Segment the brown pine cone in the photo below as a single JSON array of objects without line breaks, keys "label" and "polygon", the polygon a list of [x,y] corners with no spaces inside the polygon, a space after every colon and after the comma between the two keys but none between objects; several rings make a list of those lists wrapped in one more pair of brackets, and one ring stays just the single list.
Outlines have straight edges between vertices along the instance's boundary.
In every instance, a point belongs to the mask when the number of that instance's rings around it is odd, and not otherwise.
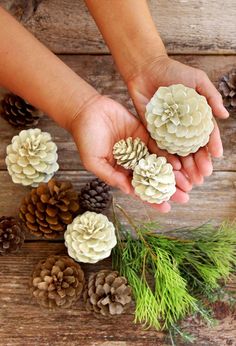
[{"label": "brown pine cone", "polygon": [[89,182],[82,188],[79,196],[79,200],[81,208],[85,211],[91,211],[99,213],[105,210],[110,206],[112,198],[112,196],[110,192],[110,187],[104,182],[97,178],[95,178]]},{"label": "brown pine cone", "polygon": [[30,286],[31,292],[41,306],[48,308],[54,308],[59,307],[64,308],[68,308],[80,298],[84,284],[84,273],[79,264],[75,262],[67,256],[59,256],[51,255],[46,260],[40,261],[34,270],[30,282]]},{"label": "brown pine cone", "polygon": [[118,272],[109,270],[102,270],[97,273],[93,273],[89,278],[87,285],[84,292],[84,300],[86,304],[86,308],[88,311],[92,311],[98,314],[102,314],[103,316],[118,315],[124,313],[129,307],[132,299],[131,296],[131,287],[127,283],[126,277],[120,276]]},{"label": "brown pine cone", "polygon": [[18,128],[21,127],[33,127],[37,125],[39,120],[39,116],[37,116],[41,113],[34,107],[18,96],[13,94],[8,93],[4,97],[1,102],[1,106],[2,108],[1,112],[1,116],[6,120],[13,126]]},{"label": "brown pine cone", "polygon": [[14,253],[18,251],[22,246],[24,242],[25,236],[22,226],[18,220],[13,217],[4,217],[4,216],[0,218],[0,255],[4,255],[10,253]]},{"label": "brown pine cone", "polygon": [[42,183],[36,188],[32,189],[30,193],[24,198],[20,207],[19,215],[27,229],[36,236],[48,239],[53,239],[66,230],[67,225],[71,223],[79,210],[78,195],[70,182],[63,181],[59,181],[52,179],[47,183]]},{"label": "brown pine cone", "polygon": [[219,91],[221,92],[223,99],[225,107],[227,107],[229,111],[231,111],[236,110],[236,68],[234,68],[227,74],[222,77],[219,83]]}]

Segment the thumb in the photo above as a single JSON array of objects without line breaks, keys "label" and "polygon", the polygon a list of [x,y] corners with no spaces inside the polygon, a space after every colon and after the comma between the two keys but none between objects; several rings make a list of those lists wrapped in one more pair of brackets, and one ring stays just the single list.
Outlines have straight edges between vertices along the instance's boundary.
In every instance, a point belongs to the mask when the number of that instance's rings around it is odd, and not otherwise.
[{"label": "thumb", "polygon": [[115,169],[106,159],[98,158],[93,158],[92,162],[85,162],[84,164],[86,169],[93,173],[99,178],[105,182],[110,186],[118,188],[126,194],[129,194],[131,191],[131,186],[130,181],[128,176],[127,176],[123,173]]},{"label": "thumb", "polygon": [[224,107],[221,94],[218,91],[204,72],[199,79],[199,84],[196,89],[202,95],[206,97],[209,104],[212,109],[214,116],[218,117],[219,118],[224,119],[228,118],[229,114],[225,107]]}]

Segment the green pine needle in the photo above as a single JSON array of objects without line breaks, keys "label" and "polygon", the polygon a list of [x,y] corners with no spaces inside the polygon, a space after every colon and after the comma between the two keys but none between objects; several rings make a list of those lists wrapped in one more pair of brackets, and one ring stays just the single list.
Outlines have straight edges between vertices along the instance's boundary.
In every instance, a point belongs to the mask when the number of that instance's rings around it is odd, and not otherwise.
[{"label": "green pine needle", "polygon": [[[158,330],[165,329],[175,326],[177,322],[191,312],[197,312],[209,319],[199,306],[199,293],[205,296],[220,287],[219,281],[228,279],[236,264],[236,224],[225,223],[218,229],[211,225],[204,225],[196,229],[184,229],[164,234],[156,233],[161,227],[155,222],[136,225],[121,207],[117,206],[123,213],[136,233],[135,239],[131,236],[131,232],[125,229],[120,223],[115,213],[114,214],[118,243],[113,252],[113,265],[120,273],[126,277],[132,288],[136,304],[135,317],[135,322],[141,322],[147,327],[154,327]],[[176,233],[181,234],[181,238],[171,235]]]}]

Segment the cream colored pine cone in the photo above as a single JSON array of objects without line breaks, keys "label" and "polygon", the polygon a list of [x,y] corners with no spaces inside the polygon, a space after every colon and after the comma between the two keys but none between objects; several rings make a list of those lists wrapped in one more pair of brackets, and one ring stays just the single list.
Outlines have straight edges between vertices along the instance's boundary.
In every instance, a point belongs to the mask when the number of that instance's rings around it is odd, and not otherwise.
[{"label": "cream colored pine cone", "polygon": [[38,186],[42,182],[48,182],[59,168],[57,161],[58,157],[56,144],[52,141],[50,133],[44,132],[37,128],[35,129],[23,130],[18,135],[13,137],[10,145],[7,146],[7,156],[5,161],[7,166],[8,171],[11,176],[14,183],[25,185],[30,185],[34,187]]},{"label": "cream colored pine cone", "polygon": [[139,161],[141,159],[145,157],[148,153],[148,149],[146,145],[142,142],[140,138],[136,138],[133,140],[130,136],[129,138],[120,140],[119,142],[115,143],[114,147],[113,148],[113,153],[114,157],[117,161],[117,164],[122,166],[127,169],[131,169],[133,170]]},{"label": "cream colored pine cone", "polygon": [[148,124],[147,127],[153,139],[155,139],[159,148],[167,150],[170,154],[177,154],[181,156],[186,156],[191,153],[195,153],[199,148],[204,146],[208,143],[210,135],[214,127],[211,107],[209,106],[205,97],[199,94],[193,89],[180,84],[167,87],[160,87],[146,106],[146,119]]},{"label": "cream colored pine cone", "polygon": [[112,249],[116,244],[116,238],[114,225],[108,219],[105,215],[87,211],[83,214],[76,217],[70,225],[68,225],[67,229],[64,235],[65,239],[65,244],[68,249],[68,254],[74,259],[79,262],[90,263],[95,263],[105,258],[109,257]]},{"label": "cream colored pine cone", "polygon": [[138,164],[135,168],[133,174],[132,184],[134,188],[135,192],[141,199],[150,203],[154,203],[159,204],[170,199],[170,197],[174,194],[176,190],[175,183],[175,178],[172,165],[167,162],[166,157],[158,157],[154,154],[148,156],[144,159],[140,160]]}]

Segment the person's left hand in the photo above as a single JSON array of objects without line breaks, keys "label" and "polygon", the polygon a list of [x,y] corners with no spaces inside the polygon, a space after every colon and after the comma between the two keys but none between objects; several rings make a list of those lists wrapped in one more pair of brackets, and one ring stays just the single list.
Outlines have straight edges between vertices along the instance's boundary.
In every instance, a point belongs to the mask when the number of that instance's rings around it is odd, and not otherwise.
[{"label": "person's left hand", "polygon": [[[160,58],[154,59],[152,63],[149,62],[141,68],[137,74],[129,77],[126,81],[128,89],[136,109],[144,124],[146,124],[145,117],[145,107],[153,95],[160,86],[168,86],[174,84],[183,84],[186,86],[193,88],[200,94],[206,97],[208,102],[212,109],[214,116],[223,119],[227,118],[229,115],[226,109],[224,108],[221,96],[209,79],[205,72],[195,68],[193,68],[171,59],[166,56]],[[203,183],[204,176],[209,176],[213,171],[211,157],[221,157],[223,153],[223,149],[219,129],[215,121],[215,126],[207,146],[199,149],[195,154],[191,154],[186,157],[181,157],[182,167],[182,171],[188,176],[192,183],[199,184]]]}]

